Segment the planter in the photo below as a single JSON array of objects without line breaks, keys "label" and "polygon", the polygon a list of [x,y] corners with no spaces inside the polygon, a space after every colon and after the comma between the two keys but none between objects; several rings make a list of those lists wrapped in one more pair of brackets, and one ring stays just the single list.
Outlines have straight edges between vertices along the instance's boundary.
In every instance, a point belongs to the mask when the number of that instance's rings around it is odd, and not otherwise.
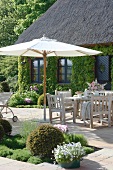
[{"label": "planter", "polygon": [[57,163],[63,168],[71,169],[75,168],[79,168],[80,166],[80,160],[74,160],[74,161],[67,163]]}]

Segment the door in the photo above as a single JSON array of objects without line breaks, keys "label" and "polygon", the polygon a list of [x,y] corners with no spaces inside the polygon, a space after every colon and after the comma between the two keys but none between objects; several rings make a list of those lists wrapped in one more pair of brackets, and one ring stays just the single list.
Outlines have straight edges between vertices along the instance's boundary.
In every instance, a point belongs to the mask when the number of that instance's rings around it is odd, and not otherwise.
[{"label": "door", "polygon": [[111,88],[111,84],[110,69],[111,57],[109,56],[98,56],[96,57],[95,70],[95,76],[97,79],[98,83],[103,84],[107,83],[107,85],[105,87],[106,90],[110,90]]}]

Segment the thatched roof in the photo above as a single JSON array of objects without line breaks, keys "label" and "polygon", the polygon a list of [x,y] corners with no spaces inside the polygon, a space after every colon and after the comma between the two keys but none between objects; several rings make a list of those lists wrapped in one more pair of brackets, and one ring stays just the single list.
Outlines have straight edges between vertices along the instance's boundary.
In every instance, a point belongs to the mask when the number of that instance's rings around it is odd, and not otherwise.
[{"label": "thatched roof", "polygon": [[45,33],[45,36],[49,38],[56,39],[60,41],[77,45],[96,44],[113,42],[113,0],[56,0],[58,1],[51,6],[47,11],[44,15],[43,15],[37,20],[27,29],[19,36],[19,38],[16,43],[19,43],[29,41],[35,38],[41,38]]}]

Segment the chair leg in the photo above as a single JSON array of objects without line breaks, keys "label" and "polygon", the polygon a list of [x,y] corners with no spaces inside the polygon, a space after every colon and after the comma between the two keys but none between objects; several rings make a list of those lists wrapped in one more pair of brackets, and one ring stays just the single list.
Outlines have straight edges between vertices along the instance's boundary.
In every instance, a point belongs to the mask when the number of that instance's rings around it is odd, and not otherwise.
[{"label": "chair leg", "polygon": [[52,123],[52,112],[49,111],[49,113],[50,123]]},{"label": "chair leg", "polygon": [[74,110],[73,113],[73,123],[76,123],[76,114]]},{"label": "chair leg", "polygon": [[113,102],[112,100],[111,112],[111,119],[113,123]]},{"label": "chair leg", "polygon": [[0,112],[0,118],[3,118],[3,116]]},{"label": "chair leg", "polygon": [[73,104],[74,108],[73,113],[73,122],[76,123],[77,113],[77,101],[75,100]]},{"label": "chair leg", "polygon": [[62,113],[60,111],[60,120],[62,123]]},{"label": "chair leg", "polygon": [[108,127],[111,127],[111,112],[108,116]]},{"label": "chair leg", "polygon": [[74,112],[73,114],[73,123],[75,123]]},{"label": "chair leg", "polygon": [[82,107],[82,103],[81,101],[79,105],[80,111],[80,119],[82,119],[82,113],[81,115]]},{"label": "chair leg", "polygon": [[62,123],[65,124],[65,112],[60,113],[62,114]]},{"label": "chair leg", "polygon": [[100,117],[100,121],[98,121],[102,124],[101,125],[103,124],[102,118],[103,120],[103,115],[101,113]]},{"label": "chair leg", "polygon": [[113,124],[113,103],[112,101],[111,111],[110,115],[111,113],[111,121]]},{"label": "chair leg", "polygon": [[93,115],[91,113],[90,118],[90,128],[93,128]]}]

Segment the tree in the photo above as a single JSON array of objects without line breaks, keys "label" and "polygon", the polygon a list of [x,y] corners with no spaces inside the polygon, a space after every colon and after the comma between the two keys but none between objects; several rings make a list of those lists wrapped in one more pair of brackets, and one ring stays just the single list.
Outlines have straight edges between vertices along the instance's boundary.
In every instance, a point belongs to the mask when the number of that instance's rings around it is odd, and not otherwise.
[{"label": "tree", "polygon": [[[53,4],[56,0],[26,0],[24,4],[21,3],[17,5],[16,12],[16,16],[20,17],[16,19],[19,21],[18,22],[14,30],[17,35],[19,35],[26,29],[37,19]],[[22,57],[19,57],[18,64],[19,70],[18,79],[19,91],[21,92],[25,90],[30,82],[30,77],[29,72],[30,74],[29,68],[30,70],[27,60],[25,65],[21,65],[21,63]]]},{"label": "tree", "polygon": [[13,0],[1,0],[0,3],[0,47],[5,46],[12,44],[17,40],[17,36],[14,31],[14,28],[17,22],[13,14],[14,14],[15,8],[15,6]]},{"label": "tree", "polygon": [[[1,47],[13,44],[17,40],[19,35],[26,29],[48,9],[56,0],[0,0],[0,47]],[[4,78],[10,83],[12,82],[10,80],[14,81],[17,80],[18,70],[18,58],[16,57],[14,57],[0,56],[0,61],[1,59],[0,66],[0,75]],[[24,80],[25,84],[23,84],[23,88],[27,86],[25,85],[28,84],[27,77],[25,78],[24,76]],[[19,75],[20,85],[23,80],[22,79],[21,75],[23,74]],[[21,74],[22,73],[24,73],[24,69],[23,71],[24,67],[20,65],[21,68]],[[13,85],[12,83],[11,87]]]},{"label": "tree", "polygon": [[[18,0],[18,5],[17,4],[16,12],[16,16],[18,16],[17,20],[19,21],[17,23],[14,30],[17,35],[19,35],[25,30],[36,20],[44,13],[48,10],[47,9],[57,0],[29,0],[23,1],[26,3],[19,3],[20,2],[22,1],[20,0]],[[17,0],[15,0],[15,4],[16,2]]]}]

